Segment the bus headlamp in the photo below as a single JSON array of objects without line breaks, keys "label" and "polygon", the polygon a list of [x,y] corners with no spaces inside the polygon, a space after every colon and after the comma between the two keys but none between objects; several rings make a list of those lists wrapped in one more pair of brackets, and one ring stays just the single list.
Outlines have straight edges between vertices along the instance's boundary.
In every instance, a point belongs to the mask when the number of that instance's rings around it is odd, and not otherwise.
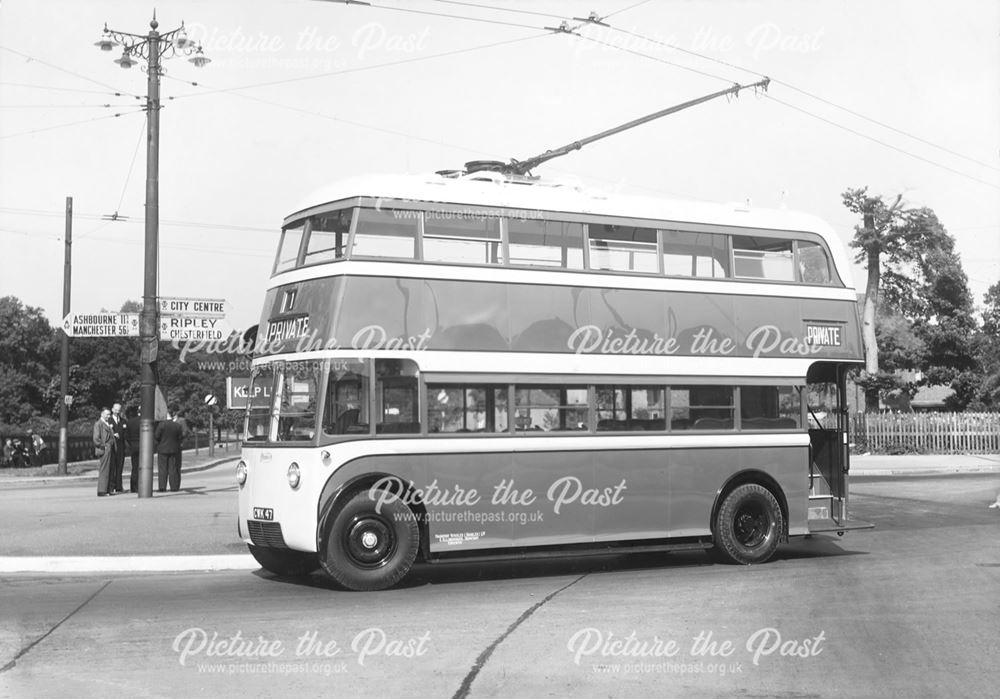
[{"label": "bus headlamp", "polygon": [[300,482],[300,469],[297,463],[293,462],[288,466],[287,476],[290,487],[293,489],[297,488]]},{"label": "bus headlamp", "polygon": [[238,485],[242,487],[245,483],[247,479],[248,474],[248,470],[247,466],[245,462],[241,460],[238,464],[236,468],[236,480]]}]

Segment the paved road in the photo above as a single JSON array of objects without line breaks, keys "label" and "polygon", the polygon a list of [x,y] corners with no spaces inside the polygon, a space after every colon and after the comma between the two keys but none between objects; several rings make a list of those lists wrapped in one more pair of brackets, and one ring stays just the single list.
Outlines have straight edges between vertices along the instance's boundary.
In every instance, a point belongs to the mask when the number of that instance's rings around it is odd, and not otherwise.
[{"label": "paved road", "polygon": [[853,484],[856,515],[879,525],[876,531],[802,541],[782,549],[777,561],[754,568],[711,565],[703,554],[611,557],[540,564],[468,565],[418,568],[404,588],[371,594],[340,592],[318,575],[304,581],[280,580],[260,572],[59,577],[18,575],[0,577],[0,696],[414,696],[625,696],[995,696],[996,620],[1000,586],[999,510],[987,508],[1000,484],[993,474],[858,480]]}]

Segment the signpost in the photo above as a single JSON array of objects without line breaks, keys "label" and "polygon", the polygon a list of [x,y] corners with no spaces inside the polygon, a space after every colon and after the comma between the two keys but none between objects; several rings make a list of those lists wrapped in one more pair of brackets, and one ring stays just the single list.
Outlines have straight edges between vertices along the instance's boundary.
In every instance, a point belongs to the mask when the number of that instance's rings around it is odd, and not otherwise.
[{"label": "signpost", "polygon": [[224,299],[208,299],[184,297],[159,297],[158,304],[160,315],[159,338],[163,341],[212,341],[225,340],[232,331],[232,327],[226,322],[225,317],[228,305]]},{"label": "signpost", "polygon": [[159,332],[160,340],[165,341],[209,341],[224,340],[232,333],[232,327],[222,318],[193,317],[184,315],[161,315]]},{"label": "signpost", "polygon": [[65,333],[70,337],[139,337],[139,313],[102,313],[69,313],[64,317],[62,326]]}]

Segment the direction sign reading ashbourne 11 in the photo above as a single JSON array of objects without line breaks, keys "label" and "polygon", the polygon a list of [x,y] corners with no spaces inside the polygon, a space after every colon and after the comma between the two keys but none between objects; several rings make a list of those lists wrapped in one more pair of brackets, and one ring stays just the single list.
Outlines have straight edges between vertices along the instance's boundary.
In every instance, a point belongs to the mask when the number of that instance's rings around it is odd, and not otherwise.
[{"label": "direction sign reading ashbourne 11", "polygon": [[65,333],[71,337],[139,337],[139,313],[92,313],[86,314],[70,313],[64,317],[62,326]]}]

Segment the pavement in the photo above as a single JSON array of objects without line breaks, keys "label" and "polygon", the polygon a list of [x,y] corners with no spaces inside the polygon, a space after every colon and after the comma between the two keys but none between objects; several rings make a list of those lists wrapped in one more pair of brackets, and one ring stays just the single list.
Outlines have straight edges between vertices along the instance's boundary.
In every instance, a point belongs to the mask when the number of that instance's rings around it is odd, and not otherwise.
[{"label": "pavement", "polygon": [[[177,492],[153,493],[154,498],[140,498],[131,493],[96,499],[96,461],[71,465],[76,475],[65,476],[47,475],[23,477],[8,469],[0,473],[0,511],[3,515],[0,531],[0,575],[17,573],[82,574],[94,573],[235,570],[255,570],[259,568],[236,533],[236,487],[232,468],[239,455],[237,446],[208,455],[206,449],[184,453],[181,489]],[[1000,474],[1000,455],[853,455],[851,465],[852,479],[960,474]],[[126,484],[130,465],[126,463]]]}]

